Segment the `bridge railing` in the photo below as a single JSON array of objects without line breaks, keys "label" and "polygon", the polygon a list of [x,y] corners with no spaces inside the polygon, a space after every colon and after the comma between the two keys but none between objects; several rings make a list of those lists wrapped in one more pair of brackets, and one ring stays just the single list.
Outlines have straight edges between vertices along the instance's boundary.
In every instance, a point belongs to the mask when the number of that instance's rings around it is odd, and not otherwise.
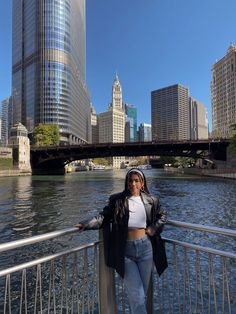
[{"label": "bridge railing", "polygon": [[[129,308],[122,281],[111,269],[105,266],[102,251],[102,241],[96,242],[62,251],[20,264],[15,261],[12,267],[0,270],[0,313],[106,313],[129,313]],[[148,302],[149,313],[235,313],[236,305],[236,254],[227,250],[226,245],[224,251],[210,247],[202,246],[171,238],[165,238],[169,267],[159,279],[154,270],[150,287]],[[229,229],[217,228],[174,221],[168,221],[168,229],[189,230],[193,232],[204,232],[208,238],[210,234],[215,234],[235,240],[236,231]],[[73,233],[78,230],[75,228],[70,228],[22,240],[6,243],[0,245],[1,253],[19,248],[37,243],[42,245],[43,241]]]}]

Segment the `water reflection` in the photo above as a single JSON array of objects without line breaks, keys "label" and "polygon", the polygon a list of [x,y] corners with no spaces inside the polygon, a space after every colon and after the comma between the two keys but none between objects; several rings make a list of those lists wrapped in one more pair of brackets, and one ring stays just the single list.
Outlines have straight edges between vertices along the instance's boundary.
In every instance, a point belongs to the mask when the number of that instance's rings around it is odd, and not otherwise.
[{"label": "water reflection", "polygon": [[[99,171],[74,173],[63,176],[47,176],[4,178],[0,178],[0,221],[1,243],[72,226],[84,217],[91,216],[102,209],[106,203],[110,194],[121,191],[124,187],[125,170]],[[167,174],[160,170],[147,170],[145,172],[151,192],[160,196],[162,205],[168,212],[169,219],[234,229],[236,225],[235,220],[236,194],[236,186],[235,181],[230,181],[213,178],[205,178],[193,176],[173,175]],[[186,230],[177,233],[182,241],[186,237],[192,238],[195,243],[206,243],[223,245],[224,240],[216,240],[214,236],[201,233],[196,237],[196,233]],[[65,240],[60,239],[59,245],[66,246],[97,239],[97,231],[77,235]],[[176,235],[176,229],[166,227],[165,235]]]},{"label": "water reflection", "polygon": [[29,176],[26,177],[22,177],[22,180],[18,180],[13,183],[13,188],[12,193],[13,197],[12,202],[13,202],[12,211],[12,219],[10,225],[15,232],[19,231],[23,233],[24,231],[25,236],[32,236],[32,229],[35,225],[34,219],[35,213],[32,207],[32,178]]}]

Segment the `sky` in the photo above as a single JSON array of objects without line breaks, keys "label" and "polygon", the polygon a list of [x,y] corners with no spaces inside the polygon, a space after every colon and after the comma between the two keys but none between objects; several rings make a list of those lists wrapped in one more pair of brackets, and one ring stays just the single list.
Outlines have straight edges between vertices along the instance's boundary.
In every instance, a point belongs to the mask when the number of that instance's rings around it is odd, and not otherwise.
[{"label": "sky", "polygon": [[[208,113],[210,129],[211,131],[211,99],[210,94],[211,68],[214,63],[224,57],[230,44],[236,44],[236,0],[86,0],[86,44],[87,68],[86,79],[92,103],[97,113],[105,112],[111,99],[112,86],[117,72],[122,88],[124,102],[135,105],[138,113],[138,123],[151,123],[151,91],[178,83],[188,87],[190,96],[205,104]],[[11,94],[11,32],[12,28],[11,5],[11,0],[0,0],[0,101]]]}]

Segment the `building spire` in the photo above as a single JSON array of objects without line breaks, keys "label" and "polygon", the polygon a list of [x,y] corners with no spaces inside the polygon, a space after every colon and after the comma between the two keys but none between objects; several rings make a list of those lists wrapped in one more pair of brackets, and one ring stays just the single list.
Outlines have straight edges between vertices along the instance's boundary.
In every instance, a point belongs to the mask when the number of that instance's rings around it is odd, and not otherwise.
[{"label": "building spire", "polygon": [[236,48],[233,42],[231,42],[229,47],[227,51],[227,53],[232,52],[230,51],[235,51]]},{"label": "building spire", "polygon": [[119,83],[119,78],[117,72],[116,72],[115,76],[115,80],[113,81],[118,81]]},{"label": "building spire", "polygon": [[115,78],[112,89],[112,107],[118,109],[122,109],[122,90],[117,73],[117,71],[115,77]]}]

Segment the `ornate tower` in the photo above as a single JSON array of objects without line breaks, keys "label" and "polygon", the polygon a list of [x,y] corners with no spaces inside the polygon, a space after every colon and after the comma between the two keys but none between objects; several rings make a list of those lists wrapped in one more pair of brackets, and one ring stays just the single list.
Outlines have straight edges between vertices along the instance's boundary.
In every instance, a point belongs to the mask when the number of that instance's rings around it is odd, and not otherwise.
[{"label": "ornate tower", "polygon": [[17,123],[11,128],[9,142],[9,146],[12,147],[13,151],[13,162],[14,168],[19,170],[22,171],[31,172],[30,157],[30,145],[28,136],[28,132],[24,125],[20,124],[22,123]]},{"label": "ornate tower", "polygon": [[112,91],[112,107],[115,109],[122,109],[122,90],[117,73],[113,84]]},{"label": "ornate tower", "polygon": [[[112,99],[107,111],[99,114],[98,116],[99,134],[99,143],[105,143],[109,142],[114,143],[123,143],[125,140],[125,133],[124,135],[125,127],[125,112],[124,107],[122,101],[122,91],[120,83],[117,74],[112,87]],[[125,160],[123,156],[117,157],[110,157],[109,159],[110,165],[114,168],[120,168],[121,163]]]}]

